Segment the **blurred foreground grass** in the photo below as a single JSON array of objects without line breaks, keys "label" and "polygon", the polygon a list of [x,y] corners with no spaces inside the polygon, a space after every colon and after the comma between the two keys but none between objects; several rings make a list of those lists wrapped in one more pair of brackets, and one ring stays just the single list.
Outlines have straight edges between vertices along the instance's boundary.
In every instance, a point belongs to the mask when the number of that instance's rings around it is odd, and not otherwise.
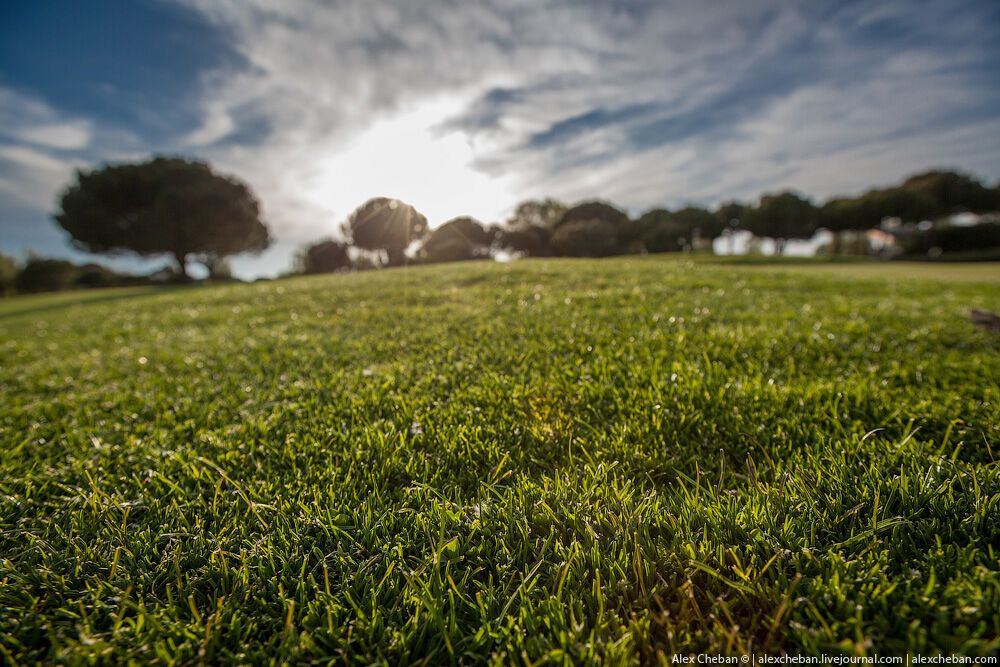
[{"label": "blurred foreground grass", "polygon": [[997,265],[742,265],[657,258],[448,265],[206,288],[21,298],[0,302],[0,651],[9,661],[262,662],[268,660],[377,662],[657,662],[677,651],[899,653],[909,651],[981,654],[1000,648],[1000,471],[994,461],[1000,425],[1000,338],[972,327],[969,308],[1000,309]]}]

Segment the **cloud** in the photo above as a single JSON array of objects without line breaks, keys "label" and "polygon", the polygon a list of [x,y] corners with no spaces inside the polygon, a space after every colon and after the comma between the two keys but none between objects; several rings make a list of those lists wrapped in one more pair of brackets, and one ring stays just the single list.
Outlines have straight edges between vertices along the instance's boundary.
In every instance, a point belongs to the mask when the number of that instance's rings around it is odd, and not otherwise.
[{"label": "cloud", "polygon": [[[657,205],[706,204],[788,187],[819,197],[855,191],[936,165],[964,168],[990,179],[1000,178],[1000,95],[993,70],[1000,48],[996,38],[1000,15],[988,1],[848,3],[828,0],[723,3],[644,0],[609,3],[596,0],[370,1],[175,0],[205,17],[238,56],[200,77],[195,100],[181,100],[199,110],[199,123],[176,129],[170,151],[195,154],[248,181],[260,196],[280,244],[279,251],[237,263],[248,272],[279,270],[291,247],[331,233],[353,208],[372,195],[408,198],[436,224],[453,215],[471,214],[486,220],[497,219],[527,197],[609,198],[635,211]],[[142,141],[103,141],[110,129],[98,119],[76,119],[49,109],[8,115],[37,119],[8,132],[18,151],[1,158],[41,183],[55,181],[56,167],[43,161],[97,155],[96,147],[112,146],[115,156],[141,152]]]},{"label": "cloud", "polygon": [[55,194],[71,175],[76,163],[69,153],[88,148],[93,136],[92,124],[86,120],[66,117],[36,98],[0,86],[0,190],[3,194],[4,203],[0,208],[0,213],[14,207],[48,210],[52,205]]},{"label": "cloud", "polygon": [[0,86],[0,141],[32,144],[46,149],[69,150],[78,150],[88,148],[92,138],[92,122],[82,119],[67,119],[43,102],[33,97],[18,93],[8,88]]}]

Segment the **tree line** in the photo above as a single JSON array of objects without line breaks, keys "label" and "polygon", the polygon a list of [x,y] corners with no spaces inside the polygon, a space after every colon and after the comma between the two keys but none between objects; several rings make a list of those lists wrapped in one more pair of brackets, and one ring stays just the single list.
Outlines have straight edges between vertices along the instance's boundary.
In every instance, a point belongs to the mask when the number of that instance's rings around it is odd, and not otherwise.
[{"label": "tree line", "polygon": [[[913,223],[945,219],[959,212],[982,213],[1000,211],[1000,183],[991,189],[970,176],[952,171],[934,170],[909,177],[895,187],[870,190],[857,197],[836,197],[820,205],[793,191],[764,194],[755,204],[731,200],[712,209],[688,206],[675,210],[655,208],[634,219],[610,202],[594,200],[570,206],[553,199],[523,201],[504,223],[485,224],[469,216],[456,217],[431,230],[425,217],[407,203],[387,198],[370,199],[350,215],[340,231],[340,240],[330,238],[303,248],[296,265],[301,272],[316,273],[384,265],[393,266],[409,261],[428,263],[490,258],[500,251],[523,256],[603,257],[616,255],[710,250],[714,239],[743,230],[774,240],[777,253],[782,255],[788,240],[812,238],[821,228],[832,232],[835,246],[842,232],[862,232],[879,227],[889,218],[900,223],[894,231],[905,254],[921,254],[935,247],[951,253],[1000,247],[1000,223],[953,228],[945,223],[917,229]],[[411,258],[406,254],[408,249],[416,249]]]},{"label": "tree line", "polygon": [[[569,205],[550,198],[522,202],[505,222],[485,223],[468,216],[455,217],[432,229],[426,217],[408,203],[382,196],[362,203],[327,239],[305,246],[296,258],[294,272],[310,273],[489,258],[501,254],[534,257],[603,257],[615,255],[710,250],[713,240],[741,229],[773,240],[780,255],[789,240],[811,238],[820,228],[833,232],[835,245],[842,232],[864,232],[893,219],[906,223],[943,219],[960,212],[980,213],[1000,210],[1000,183],[990,188],[967,174],[937,169],[912,176],[895,186],[868,191],[856,197],[836,197],[819,204],[793,190],[763,194],[756,203],[729,201],[710,209],[691,205],[674,210],[655,208],[633,218],[610,202],[595,200]],[[141,163],[113,164],[79,172],[60,196],[53,220],[70,235],[73,246],[86,252],[108,254],[131,252],[145,257],[170,255],[176,263],[176,280],[188,280],[191,260],[204,264],[213,278],[228,277],[227,257],[242,253],[259,253],[270,246],[272,237],[251,187],[234,176],[220,174],[205,162],[173,157],[156,157]],[[118,274],[94,265],[77,266],[61,260],[30,259],[21,268],[0,255],[0,292],[57,289],[54,285],[80,286],[135,283],[143,278]],[[1000,246],[1000,222],[960,230],[939,224],[926,229],[904,224],[893,232],[907,251],[914,255],[934,250],[956,252]]]}]

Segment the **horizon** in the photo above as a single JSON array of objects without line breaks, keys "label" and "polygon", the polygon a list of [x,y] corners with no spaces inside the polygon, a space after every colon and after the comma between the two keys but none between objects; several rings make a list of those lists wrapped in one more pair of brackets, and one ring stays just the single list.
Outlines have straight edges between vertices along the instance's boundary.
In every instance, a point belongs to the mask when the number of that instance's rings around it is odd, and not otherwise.
[{"label": "horizon", "polygon": [[344,3],[325,9],[304,1],[275,10],[252,4],[154,0],[127,5],[84,7],[59,2],[2,9],[0,37],[0,226],[3,252],[22,256],[28,251],[131,270],[155,269],[169,259],[111,258],[76,251],[50,217],[58,192],[71,182],[74,170],[166,153],[207,160],[219,171],[245,180],[255,190],[277,243],[263,255],[234,257],[234,272],[241,278],[273,276],[286,269],[299,246],[332,234],[354,208],[372,196],[388,195],[412,203],[435,226],[459,214],[497,222],[523,200],[549,196],[568,201],[608,199],[633,214],[658,206],[713,205],[729,199],[753,200],[764,192],[791,189],[818,200],[895,183],[908,175],[934,168],[960,169],[992,185],[1000,178],[1000,93],[994,69],[1000,50],[1000,6],[986,2],[863,5],[859,3],[755,3],[727,9],[692,3],[551,3],[542,7],[514,2],[471,6]]}]

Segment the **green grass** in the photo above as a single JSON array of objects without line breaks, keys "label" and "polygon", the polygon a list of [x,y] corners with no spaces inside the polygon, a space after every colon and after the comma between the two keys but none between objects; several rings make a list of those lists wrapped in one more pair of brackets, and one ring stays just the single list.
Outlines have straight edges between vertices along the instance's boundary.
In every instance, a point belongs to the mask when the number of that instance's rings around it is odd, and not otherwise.
[{"label": "green grass", "polygon": [[5,301],[0,329],[0,650],[8,662],[334,662],[656,663],[678,652],[990,653],[1000,649],[1000,474],[995,462],[1000,416],[1000,338],[971,326],[968,308],[1000,309],[997,266],[786,267],[633,258],[451,265],[160,292],[39,309],[45,297]]}]

